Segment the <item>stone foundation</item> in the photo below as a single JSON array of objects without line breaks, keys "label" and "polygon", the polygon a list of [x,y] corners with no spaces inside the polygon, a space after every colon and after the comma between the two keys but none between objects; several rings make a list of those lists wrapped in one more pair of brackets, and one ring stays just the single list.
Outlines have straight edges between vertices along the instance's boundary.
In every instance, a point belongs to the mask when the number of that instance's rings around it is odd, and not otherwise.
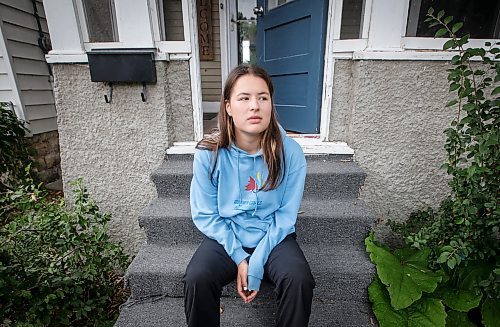
[{"label": "stone foundation", "polygon": [[34,135],[28,139],[29,144],[37,151],[34,157],[35,166],[34,169],[43,183],[48,184],[61,179],[61,173],[59,139],[59,135],[57,131],[43,133]]}]

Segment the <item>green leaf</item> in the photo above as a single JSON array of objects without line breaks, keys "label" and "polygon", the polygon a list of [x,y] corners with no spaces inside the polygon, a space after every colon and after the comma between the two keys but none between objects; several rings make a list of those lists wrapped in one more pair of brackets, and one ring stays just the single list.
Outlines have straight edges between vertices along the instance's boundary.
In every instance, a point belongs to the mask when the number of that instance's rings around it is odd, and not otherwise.
[{"label": "green leaf", "polygon": [[455,42],[457,42],[453,39],[451,39],[446,42],[445,43],[443,46],[443,50],[447,50],[453,47],[455,47]]},{"label": "green leaf", "polygon": [[468,312],[470,309],[478,307],[482,297],[482,293],[476,294],[476,291],[469,290],[457,289],[452,287],[448,284],[444,284],[444,286],[440,288],[438,292],[436,292],[447,306],[454,310],[462,312]]},{"label": "green leaf", "polygon": [[451,92],[457,90],[459,87],[460,89],[460,84],[456,83],[451,83],[449,88],[449,92]]},{"label": "green leaf", "polygon": [[437,17],[439,19],[440,19],[444,16],[445,12],[446,11],[442,10],[438,12]]},{"label": "green leaf", "polygon": [[447,261],[450,254],[449,252],[442,252],[440,256],[438,257],[437,262],[439,263],[443,263]]},{"label": "green leaf", "polygon": [[446,316],[445,308],[441,301],[437,299],[429,298],[423,298],[406,310],[409,312],[408,317],[408,327],[436,327],[445,326]]},{"label": "green leaf", "polygon": [[459,23],[455,23],[452,28],[452,32],[455,33],[460,30],[463,26],[463,22],[457,22]]},{"label": "green leaf", "polygon": [[413,304],[407,308],[399,310],[394,309],[390,303],[390,298],[385,287],[377,276],[371,284],[368,289],[369,298],[373,305],[372,308],[380,327],[406,326],[411,327],[438,327],[445,326],[446,313],[444,306],[440,300],[431,298],[423,298]]},{"label": "green leaf", "polygon": [[446,107],[449,107],[454,105],[458,103],[458,101],[456,100],[453,100],[449,101],[446,105]]},{"label": "green leaf", "polygon": [[455,258],[454,257],[450,257],[447,262],[447,264],[450,269],[454,269],[455,265],[456,267],[457,262]]},{"label": "green leaf", "polygon": [[500,327],[500,310],[497,309],[500,307],[500,299],[486,299],[483,304],[482,307],[481,311],[482,315],[482,323],[487,327]]},{"label": "green leaf", "polygon": [[448,16],[444,19],[444,23],[447,24],[453,20],[453,16]]},{"label": "green leaf", "polygon": [[446,28],[442,28],[438,30],[435,34],[435,38],[438,38],[444,36],[446,33],[447,35],[448,30]]},{"label": "green leaf", "polygon": [[431,249],[417,250],[406,248],[396,250],[394,255],[386,248],[378,245],[373,241],[373,231],[365,240],[366,250],[370,255],[370,259],[375,263],[378,275],[381,280],[388,288],[392,306],[396,309],[400,309],[408,307],[414,302],[421,298],[423,292],[431,293],[436,289],[437,285],[442,279],[442,273],[436,273],[427,268],[428,264],[428,257],[431,251]]},{"label": "green leaf", "polygon": [[434,10],[431,6],[428,10],[427,14],[430,15],[432,15],[434,12]]},{"label": "green leaf", "polygon": [[447,312],[446,325],[446,326],[453,327],[458,327],[456,326],[465,327],[475,327],[476,325],[470,321],[467,315],[467,313],[451,310]]},{"label": "green leaf", "polygon": [[466,111],[470,111],[475,109],[476,108],[476,104],[474,103],[468,103],[464,105],[463,108]]},{"label": "green leaf", "polygon": [[368,288],[368,292],[369,298],[372,304],[373,304],[372,309],[374,313],[377,318],[380,327],[405,326],[407,325],[407,313],[403,310],[395,310],[391,305],[389,296],[385,287],[377,276]]},{"label": "green leaf", "polygon": [[496,87],[492,92],[491,95],[495,95],[499,93],[500,93],[500,86]]},{"label": "green leaf", "polygon": [[470,34],[467,34],[463,36],[463,38],[462,36],[458,42],[459,45],[463,45],[467,43],[469,38],[470,38]]},{"label": "green leaf", "polygon": [[460,59],[461,60],[459,55],[456,55],[452,57],[451,63],[454,65],[458,65],[460,63]]},{"label": "green leaf", "polygon": [[453,274],[453,278],[446,283],[439,286],[434,295],[442,299],[445,304],[454,310],[462,312],[467,312],[473,308],[478,307],[482,297],[479,285],[481,281],[487,279],[491,271],[491,266],[481,261],[469,261],[469,264],[465,267],[461,267]]}]

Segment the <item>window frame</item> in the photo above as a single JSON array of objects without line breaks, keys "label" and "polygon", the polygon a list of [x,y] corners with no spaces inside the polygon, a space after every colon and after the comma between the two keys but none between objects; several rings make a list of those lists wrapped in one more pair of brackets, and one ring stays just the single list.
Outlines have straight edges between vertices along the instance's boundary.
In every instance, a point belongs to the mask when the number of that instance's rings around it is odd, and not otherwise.
[{"label": "window frame", "polygon": [[163,19],[163,12],[160,12],[159,8],[163,8],[163,0],[148,0],[150,11],[153,30],[154,42],[156,48],[162,53],[175,55],[178,54],[187,54],[191,53],[191,32],[189,27],[190,22],[188,8],[188,0],[182,0],[183,25],[184,35],[184,41],[163,41],[161,36],[166,34]]},{"label": "window frame", "polygon": [[[116,4],[119,0],[113,0],[113,15],[112,19],[116,22],[116,30],[118,41],[112,42],[89,42],[89,37],[83,4],[83,0],[75,0],[76,9],[79,20],[81,32],[83,40],[83,45],[85,52],[100,49],[140,48],[156,48],[155,60],[168,60],[173,59],[184,60],[188,59],[192,51],[191,42],[191,35],[188,5],[188,0],[182,0],[183,23],[184,35],[184,41],[161,41],[161,29],[163,25],[160,20],[160,13],[158,10],[158,6],[163,3],[163,0],[146,0],[149,14],[147,18],[143,16],[136,17],[143,20],[143,22],[134,21],[134,26],[145,26],[150,30],[150,34],[145,33],[144,37],[139,43],[128,41],[122,41],[119,36],[121,31],[125,30],[130,27],[130,21],[118,19],[117,15]],[[152,39],[151,44],[148,43],[150,35]]]},{"label": "window frame", "polygon": [[118,41],[106,42],[97,42],[91,43],[90,40],[88,27],[85,13],[85,9],[83,4],[83,0],[75,1],[76,8],[79,18],[81,31],[83,39],[84,45],[85,43],[92,44],[101,44],[103,43],[110,44],[119,42],[117,19],[115,5],[115,0],[110,0],[112,5],[111,6],[112,31],[113,38]]},{"label": "window frame", "polygon": [[[404,32],[402,36],[402,48],[406,50],[435,50],[444,52],[443,47],[444,43],[451,39],[449,38],[440,38],[426,37],[410,36],[406,36],[406,31],[408,27],[408,19],[410,8],[410,0],[406,0],[408,4],[407,9],[404,16],[405,22],[405,27]],[[492,38],[486,39],[470,38],[468,44],[466,48],[485,47],[485,42],[489,42],[494,43],[500,41],[500,39],[494,39]]]},{"label": "window frame", "polygon": [[[332,49],[334,58],[398,60],[448,60],[454,55],[453,51],[443,51],[442,46],[450,38],[410,37],[406,36],[406,31],[408,22],[409,8],[410,0],[403,0],[405,5],[401,7],[400,15],[393,11],[384,11],[390,14],[390,19],[378,20],[378,25],[374,26],[373,11],[374,0],[366,0],[363,8],[362,15],[361,38],[356,39],[340,40],[340,33],[342,17],[342,12],[343,0],[332,0],[334,7],[332,33],[333,31]],[[381,34],[377,27],[392,27],[399,25],[402,27],[398,48],[383,45],[386,44],[396,43],[394,36],[391,38]],[[485,42],[495,43],[500,41],[500,39],[470,39],[467,47],[485,47]],[[374,38],[378,46],[374,45]],[[377,3],[379,6],[384,4]]]},{"label": "window frame", "polygon": [[337,53],[364,50],[367,46],[368,37],[371,15],[370,16],[373,0],[365,0],[363,6],[361,15],[362,15],[360,30],[361,30],[361,38],[355,39],[340,39],[342,18],[343,0],[331,0],[333,2],[333,30],[332,37],[333,52]]}]

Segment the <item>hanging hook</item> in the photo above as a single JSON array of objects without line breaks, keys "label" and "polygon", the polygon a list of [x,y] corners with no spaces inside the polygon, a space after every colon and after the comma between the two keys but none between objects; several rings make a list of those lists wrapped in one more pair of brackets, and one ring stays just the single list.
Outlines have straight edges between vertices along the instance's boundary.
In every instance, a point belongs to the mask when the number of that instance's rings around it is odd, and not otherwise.
[{"label": "hanging hook", "polygon": [[109,83],[109,95],[106,95],[105,93],[104,98],[106,103],[111,103],[112,101],[113,90],[113,86],[112,83]]},{"label": "hanging hook", "polygon": [[141,93],[141,98],[143,102],[146,102],[146,83],[144,82],[141,84],[143,85],[143,89]]}]

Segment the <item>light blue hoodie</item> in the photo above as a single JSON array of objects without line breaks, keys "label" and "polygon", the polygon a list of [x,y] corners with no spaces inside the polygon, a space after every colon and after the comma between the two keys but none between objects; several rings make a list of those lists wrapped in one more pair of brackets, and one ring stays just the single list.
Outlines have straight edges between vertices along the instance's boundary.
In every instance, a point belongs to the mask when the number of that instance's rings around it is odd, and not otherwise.
[{"label": "light blue hoodie", "polygon": [[[284,146],[286,167],[284,179],[278,188],[270,191],[259,191],[269,174],[260,149],[256,154],[250,154],[233,145],[228,149],[223,148],[219,150],[217,165],[213,174],[214,182],[209,179],[213,164],[213,151],[196,149],[194,156],[193,175],[190,192],[191,213],[194,223],[202,233],[221,244],[232,259],[237,264],[250,256],[248,272],[248,290],[259,290],[264,271],[264,266],[271,251],[289,234],[295,231],[295,223],[302,198],[306,173],[306,160],[299,144],[287,136],[284,130],[280,128]],[[256,248],[251,256],[241,247]]]}]

